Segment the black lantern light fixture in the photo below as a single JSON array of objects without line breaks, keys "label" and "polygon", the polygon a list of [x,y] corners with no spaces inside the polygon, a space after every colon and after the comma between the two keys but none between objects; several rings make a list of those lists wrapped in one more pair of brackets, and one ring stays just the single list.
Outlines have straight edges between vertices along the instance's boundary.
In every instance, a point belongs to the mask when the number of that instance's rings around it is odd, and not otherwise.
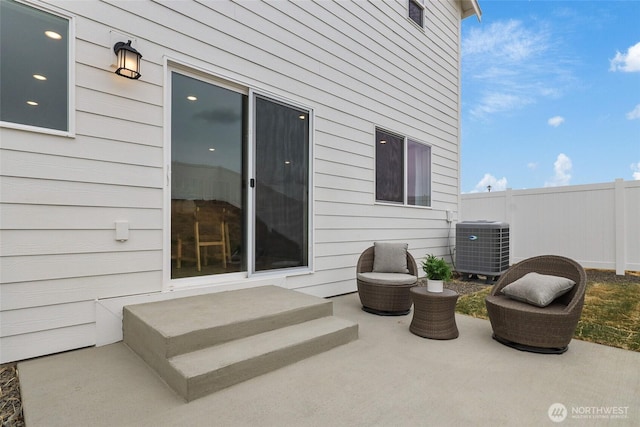
[{"label": "black lantern light fixture", "polygon": [[117,57],[116,67],[117,65],[116,74],[131,79],[138,79],[141,77],[140,70],[140,60],[142,56],[138,51],[131,46],[131,39],[127,43],[119,42],[114,45],[114,51]]}]

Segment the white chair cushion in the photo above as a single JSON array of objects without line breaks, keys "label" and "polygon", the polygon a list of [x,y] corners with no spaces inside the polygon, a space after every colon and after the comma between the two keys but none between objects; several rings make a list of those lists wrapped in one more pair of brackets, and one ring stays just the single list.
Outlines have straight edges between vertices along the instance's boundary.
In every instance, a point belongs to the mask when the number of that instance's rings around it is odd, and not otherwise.
[{"label": "white chair cushion", "polygon": [[502,289],[502,293],[512,299],[531,304],[540,307],[545,307],[558,297],[570,291],[575,284],[573,280],[563,277],[542,274],[531,272],[506,286]]},{"label": "white chair cushion", "polygon": [[409,274],[399,273],[389,273],[369,272],[364,273],[357,273],[358,280],[374,284],[385,285],[407,285],[416,283],[417,277]]},{"label": "white chair cushion", "polygon": [[408,244],[404,243],[394,243],[374,242],[374,255],[373,272],[388,273],[409,273],[407,266],[407,256]]}]

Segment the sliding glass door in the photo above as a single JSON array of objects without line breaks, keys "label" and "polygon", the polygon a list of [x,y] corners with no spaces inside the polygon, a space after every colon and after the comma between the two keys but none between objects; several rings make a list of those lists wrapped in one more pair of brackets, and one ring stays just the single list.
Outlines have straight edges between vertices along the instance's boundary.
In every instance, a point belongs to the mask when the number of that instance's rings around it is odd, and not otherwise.
[{"label": "sliding glass door", "polygon": [[257,273],[282,269],[309,268],[310,236],[310,110],[294,106],[265,96],[249,93],[249,89],[184,72],[172,71],[171,75],[171,187],[170,225],[171,279],[216,275],[237,272]]},{"label": "sliding glass door", "polygon": [[309,111],[288,105],[260,96],[255,96],[255,215],[253,224],[255,236],[254,249],[254,271],[260,271],[296,267],[307,267],[309,254],[309,153],[310,129]]},{"label": "sliding glass door", "polygon": [[246,257],[242,255],[245,237],[246,204],[242,184],[245,173],[243,165],[246,149],[246,116],[248,95],[173,71],[171,81],[171,250],[172,255],[171,278],[176,278],[237,272],[246,270]]}]

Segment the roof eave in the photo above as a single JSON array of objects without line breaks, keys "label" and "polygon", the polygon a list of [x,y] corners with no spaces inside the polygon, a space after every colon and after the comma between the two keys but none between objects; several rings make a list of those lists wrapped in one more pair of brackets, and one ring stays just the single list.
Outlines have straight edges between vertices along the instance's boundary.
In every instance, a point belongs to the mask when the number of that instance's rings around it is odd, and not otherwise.
[{"label": "roof eave", "polygon": [[478,20],[481,21],[482,13],[478,0],[461,0],[462,10],[462,20],[470,16],[476,15]]}]

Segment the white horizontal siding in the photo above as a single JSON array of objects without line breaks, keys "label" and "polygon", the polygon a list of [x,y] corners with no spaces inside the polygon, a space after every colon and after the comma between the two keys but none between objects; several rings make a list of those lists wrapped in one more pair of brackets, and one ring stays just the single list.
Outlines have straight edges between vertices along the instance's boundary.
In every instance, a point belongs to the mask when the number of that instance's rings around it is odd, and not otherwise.
[{"label": "white horizontal siding", "polygon": [[337,165],[343,165],[351,168],[347,173],[349,177],[360,169],[373,170],[373,157],[363,155],[347,151],[345,146],[340,149],[334,149],[323,146],[315,147],[316,163],[320,170],[315,172],[321,173],[325,171],[321,166],[326,165],[329,170]]},{"label": "white horizontal siding", "polygon": [[[365,181],[371,184],[373,182],[374,170],[369,167],[356,167],[352,164],[345,163],[344,161],[320,160],[319,159],[315,161],[316,169],[315,175],[318,181],[313,184],[320,186],[330,185],[331,181],[328,180],[342,178],[360,181]],[[323,181],[320,179],[326,179],[326,184],[323,185]],[[323,176],[327,178],[322,178]]]},{"label": "white horizontal siding", "polygon": [[131,207],[110,207],[98,206],[92,207],[82,206],[83,215],[78,215],[78,208],[74,206],[4,204],[2,207],[0,227],[4,230],[115,230],[115,220],[121,220],[128,219],[131,230],[162,230],[162,211],[158,209],[138,209]]},{"label": "white horizontal siding", "polygon": [[323,188],[337,190],[342,190],[363,193],[367,193],[371,194],[372,185],[370,180],[366,180],[342,176],[319,174],[315,175],[315,186]]},{"label": "white horizontal siding", "polygon": [[316,118],[316,123],[317,131],[315,137],[315,143],[316,147],[321,147],[328,150],[336,150],[340,152],[356,154],[365,157],[372,158],[374,150],[370,143],[364,143],[374,138],[374,134],[373,129],[365,131],[351,127],[337,124],[327,119]]},{"label": "white horizontal siding", "polygon": [[[388,224],[393,224],[395,219],[406,218],[411,218],[417,220],[427,220],[443,218],[444,212],[434,209],[419,207],[400,207],[389,204],[379,204],[365,209],[357,203],[344,203],[337,200],[330,200],[326,201],[318,200],[315,205],[315,210],[316,216],[327,215],[358,217],[368,217],[373,216],[381,220],[385,219]],[[435,224],[440,228],[441,224]]]},{"label": "white horizontal siding", "polygon": [[146,124],[150,125],[161,126],[163,121],[162,111],[161,107],[157,107],[149,104],[141,105],[139,101],[125,98],[116,94],[106,93],[94,90],[78,87],[76,91],[77,101],[76,106],[78,111],[89,112],[103,116]]},{"label": "white horizontal siding", "polygon": [[25,282],[5,283],[1,285],[0,290],[2,297],[0,301],[0,310],[14,310],[24,308],[98,299],[110,298],[137,293],[158,292],[158,285],[162,280],[161,270],[155,271],[93,276],[86,276],[74,278],[52,279]]},{"label": "white horizontal siding", "polygon": [[357,286],[355,281],[348,273],[347,269],[332,271],[324,271],[318,274],[317,278],[317,282],[301,280],[298,278],[288,278],[287,284],[298,291],[309,294],[321,297],[328,297],[357,291]]},{"label": "white horizontal siding", "polygon": [[[73,278],[92,276],[142,272],[162,269],[162,259],[159,251],[144,251],[132,252],[121,251],[117,252],[81,253],[58,255],[38,255],[3,257],[0,261],[0,267],[3,283],[26,282],[42,280]],[[138,293],[134,287],[131,293]]]},{"label": "white horizontal siding", "polygon": [[[161,148],[163,145],[163,128],[127,120],[102,116],[91,113],[77,111],[77,141],[81,141],[83,136],[99,138],[103,140],[103,143],[111,143],[116,147],[126,147],[128,149],[112,150],[121,153],[127,153],[130,146],[132,151],[138,149],[133,145],[152,146]],[[132,159],[135,158],[136,151],[131,152]],[[122,143],[130,143],[129,145],[123,146]],[[152,165],[157,165],[162,163],[152,163]]]},{"label": "white horizontal siding", "polygon": [[61,304],[38,307],[34,307],[18,310],[4,311],[0,312],[0,332],[1,336],[5,337],[42,331],[63,328],[80,324],[89,324],[95,322],[95,310],[94,301],[84,301],[67,304]]},{"label": "white horizontal siding", "polygon": [[68,327],[6,337],[2,337],[2,344],[0,347],[0,360],[5,361],[9,361],[22,360],[59,352],[91,346],[95,345],[95,323],[88,323]]},{"label": "white horizontal siding", "polygon": [[59,255],[70,254],[143,251],[153,250],[162,251],[162,235],[156,230],[138,230],[131,232],[128,242],[120,242],[115,240],[115,230],[3,230],[1,234],[0,247],[0,256],[5,257],[37,255]]},{"label": "white horizontal siding", "polygon": [[[76,309],[96,299],[161,291],[163,269],[168,261],[163,258],[165,177],[165,58],[192,64],[207,74],[308,105],[315,110],[314,159],[314,274],[287,278],[287,286],[324,296],[355,290],[355,262],[361,251],[376,240],[407,241],[417,258],[428,252],[446,253],[445,209],[458,210],[459,60],[460,7],[457,1],[427,2],[424,31],[407,19],[406,0],[379,2],[244,2],[214,1],[167,2],[151,1],[126,2],[117,1],[49,2],[75,17],[76,138],[64,138],[0,128],[1,151],[0,218],[1,310],[9,310],[7,331],[21,331],[21,318],[34,306],[46,317],[47,307],[61,304],[77,314],[76,327],[72,323],[41,332],[27,330],[2,338],[3,362],[93,344],[94,325]],[[376,125],[432,145],[433,208],[423,209],[375,204],[374,135]],[[133,81],[116,77],[109,65],[114,60],[112,30],[135,39],[135,46],[143,55],[141,80]],[[130,240],[115,242],[114,222],[120,220],[129,221]]]},{"label": "white horizontal siding", "polygon": [[[5,203],[48,205],[86,206],[103,207],[131,207],[148,209],[153,208],[162,208],[162,188],[124,187],[117,185],[108,185],[80,182],[60,181],[26,178],[4,177],[0,186],[2,197]],[[76,215],[82,215],[81,209]]]},{"label": "white horizontal siding", "polygon": [[[45,144],[28,133],[8,130],[3,137],[2,149],[33,153],[55,155],[65,158],[96,160],[109,162],[152,167],[162,164],[162,158],[163,154],[161,146],[162,134],[158,136],[157,146],[152,146],[140,143],[133,143],[104,137],[100,138],[86,135],[78,135],[75,139],[71,140],[65,138]],[[142,127],[137,132],[126,126],[121,135],[109,135],[113,137],[130,136],[138,134],[147,135],[149,130],[154,130],[148,127]],[[92,120],[99,116],[84,116],[80,123],[84,124],[88,121],[90,126],[95,132],[98,128],[98,122],[105,127],[105,119],[101,118],[95,124]],[[125,121],[109,122],[108,127],[113,126],[120,129],[125,125]],[[130,139],[135,140],[135,136]]]},{"label": "white horizontal siding", "polygon": [[153,188],[163,182],[163,168],[127,164],[52,155],[9,150],[4,150],[0,163],[4,177],[18,177],[64,181],[83,182],[90,183]]}]

